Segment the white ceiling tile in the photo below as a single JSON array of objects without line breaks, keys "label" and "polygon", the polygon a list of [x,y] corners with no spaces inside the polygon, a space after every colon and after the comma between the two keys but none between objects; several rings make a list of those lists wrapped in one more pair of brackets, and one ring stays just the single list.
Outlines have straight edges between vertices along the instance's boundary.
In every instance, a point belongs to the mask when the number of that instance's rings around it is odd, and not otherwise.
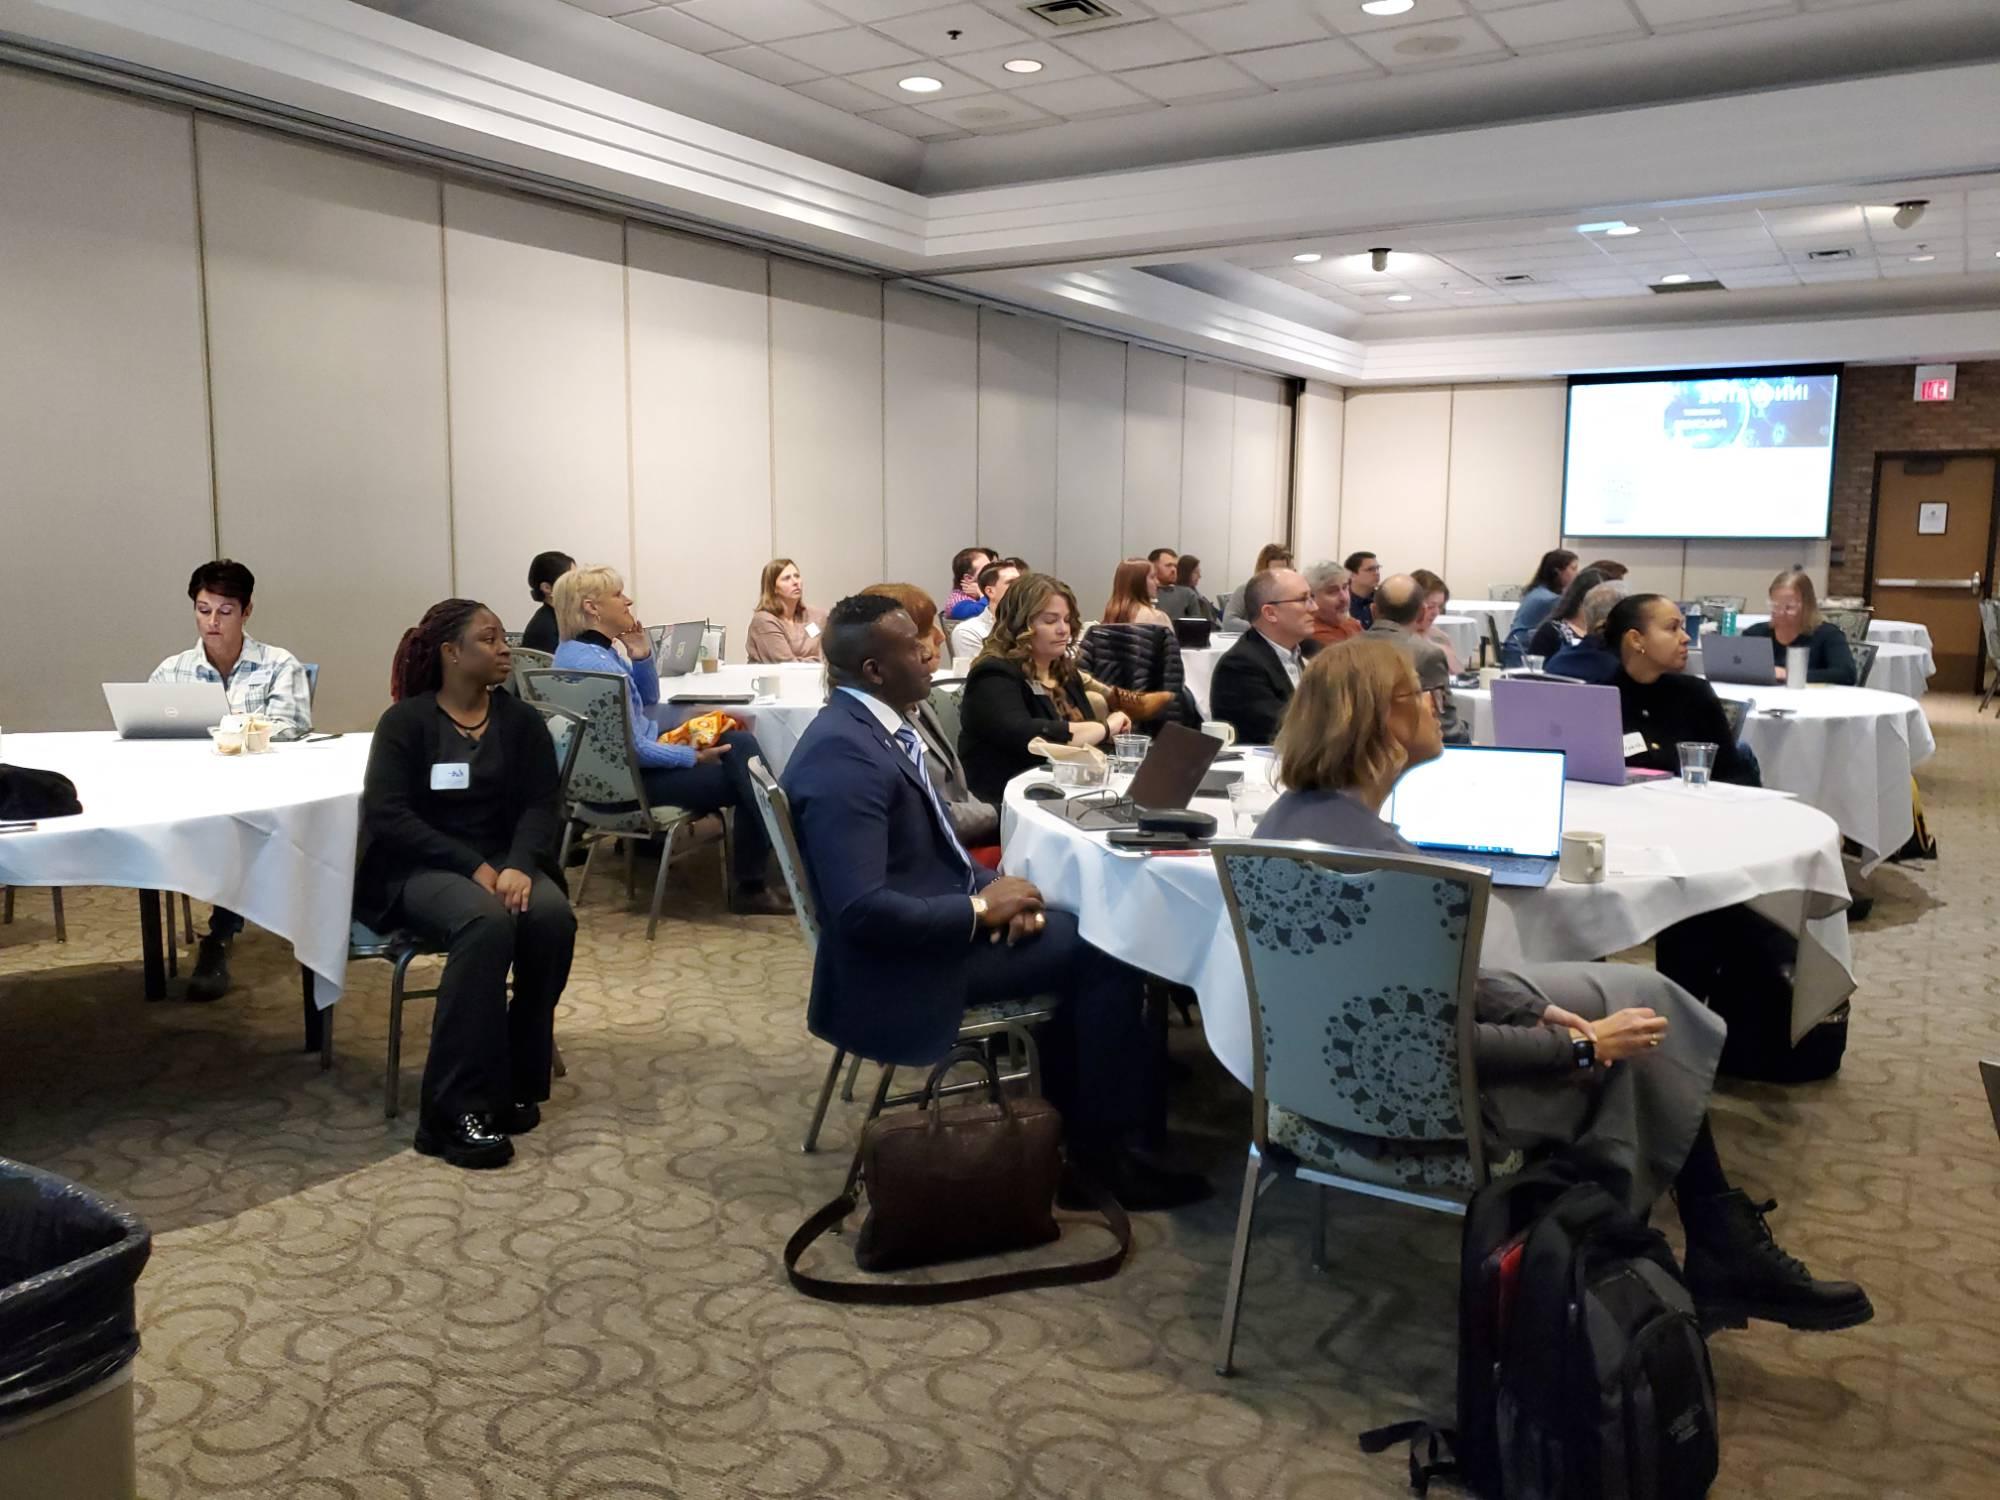
[{"label": "white ceiling tile", "polygon": [[822,78],[801,83],[793,86],[795,92],[835,108],[854,113],[876,112],[882,108],[882,100],[877,94],[844,78]]},{"label": "white ceiling tile", "polygon": [[957,0],[816,0],[824,7],[834,11],[851,21],[862,24],[868,24],[921,11],[939,9]]},{"label": "white ceiling tile", "polygon": [[1662,29],[1741,19],[1753,19],[1764,15],[1796,13],[1796,7],[1788,0],[1631,0],[1644,20],[1653,27]]},{"label": "white ceiling tile", "polygon": [[1703,232],[1727,229],[1762,228],[1766,220],[1754,208],[1728,211],[1689,213],[1672,212],[1665,217],[1669,227],[1679,231]]},{"label": "white ceiling tile", "polygon": [[[1029,33],[974,4],[960,3],[933,10],[874,23],[876,29],[928,56],[944,57],[1032,39]],[[961,33],[956,39],[947,35],[953,29]]]},{"label": "white ceiling tile", "polygon": [[1702,264],[1712,269],[1729,269],[1734,270],[1757,267],[1781,267],[1787,264],[1785,254],[1774,246],[1767,250],[1709,254],[1705,252],[1698,257]]},{"label": "white ceiling tile", "polygon": [[[953,66],[993,88],[1010,89],[1086,76],[1092,71],[1077,59],[1047,43],[1031,42],[1011,44],[979,52],[958,54],[952,58]],[[1031,59],[1044,64],[1039,71],[1025,74],[1008,71],[1003,64],[1013,59]]]},{"label": "white ceiling tile", "polygon": [[1105,71],[1115,71],[1187,60],[1208,54],[1204,47],[1166,21],[1151,21],[1128,26],[1106,29],[1079,36],[1058,38],[1062,47],[1090,65]]},{"label": "white ceiling tile", "polygon": [[709,54],[713,59],[774,83],[790,85],[818,77],[820,71],[762,46],[745,46]]},{"label": "white ceiling tile", "polygon": [[[1697,250],[1728,253],[1748,247],[1769,247],[1772,242],[1769,232],[1759,225],[1736,228],[1695,230],[1682,228],[1677,235],[1680,241]],[[1625,244],[1642,237],[1635,236],[1626,238]]]},{"label": "white ceiling tile", "polygon": [[1059,82],[1029,86],[1015,91],[1042,109],[1069,118],[1105,113],[1142,106],[1151,107],[1155,102],[1115,79],[1094,75]]},{"label": "white ceiling tile", "polygon": [[1231,61],[1264,82],[1280,88],[1357,75],[1379,75],[1380,70],[1374,62],[1342,40],[1329,40],[1237,55]]},{"label": "white ceiling tile", "polygon": [[1163,102],[1175,102],[1268,92],[1268,86],[1233,67],[1222,58],[1205,58],[1120,74],[1122,81]]},{"label": "white ceiling tile", "polygon": [[954,139],[969,133],[912,107],[902,106],[867,113],[863,118],[918,139]]},{"label": "white ceiling tile", "polygon": [[1249,0],[1242,5],[1185,17],[1178,22],[1180,29],[1214,50],[1226,53],[1281,46],[1326,39],[1328,31],[1304,0]]},{"label": "white ceiling tile", "polygon": [[1499,42],[1475,19],[1465,18],[1421,26],[1358,34],[1351,39],[1355,45],[1392,72],[1405,72],[1484,61],[1508,55]]},{"label": "white ceiling tile", "polygon": [[[987,92],[985,86],[973,78],[937,63],[926,62],[918,66],[903,66],[868,71],[850,75],[850,81],[880,94],[886,100],[913,107],[922,102],[935,102]],[[944,85],[939,92],[928,94],[915,94],[898,87],[899,80],[914,74],[934,78]]]},{"label": "white ceiling tile", "polygon": [[774,50],[825,73],[848,74],[875,68],[888,67],[919,61],[919,54],[868,29],[850,27],[834,31],[774,42],[769,45]]},{"label": "white ceiling tile", "polygon": [[1647,32],[1627,7],[1602,0],[1545,0],[1539,3],[1501,11],[1485,17],[1486,23],[1507,46],[1519,50],[1593,44],[1623,37],[1643,37]]},{"label": "white ceiling tile", "polygon": [[1147,10],[1157,15],[1175,17],[1197,12],[1207,11],[1246,4],[1249,0],[1141,0]]},{"label": "white ceiling tile", "polygon": [[741,38],[670,7],[661,7],[620,17],[621,24],[681,48],[699,53],[709,53],[740,45]]},{"label": "white ceiling tile", "polygon": [[763,42],[839,28],[846,23],[844,18],[808,0],[680,0],[679,9],[688,15],[753,42]]},{"label": "white ceiling tile", "polygon": [[1316,12],[1337,31],[1351,34],[1416,25],[1465,15],[1465,6],[1458,0],[1419,0],[1411,11],[1392,16],[1375,16],[1362,11],[1357,0],[1312,0]]},{"label": "white ceiling tile", "polygon": [[565,0],[569,5],[596,15],[608,17],[616,17],[653,8],[658,0]]},{"label": "white ceiling tile", "polygon": [[1858,206],[1848,204],[1776,209],[1764,211],[1763,218],[1773,234],[1781,238],[1820,234],[1860,234],[1865,228],[1862,212]]},{"label": "white ceiling tile", "polygon": [[1011,94],[989,92],[966,98],[919,106],[918,110],[977,133],[1002,131],[1049,123],[1049,116],[1022,99],[1018,91]]}]

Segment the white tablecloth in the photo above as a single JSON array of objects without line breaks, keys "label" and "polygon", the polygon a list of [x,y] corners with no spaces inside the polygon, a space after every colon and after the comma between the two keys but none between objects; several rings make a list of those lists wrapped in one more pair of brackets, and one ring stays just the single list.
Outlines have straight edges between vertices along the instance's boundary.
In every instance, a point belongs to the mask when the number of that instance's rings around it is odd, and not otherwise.
[{"label": "white tablecloth", "polygon": [[1438,615],[1436,627],[1450,638],[1462,669],[1478,664],[1478,642],[1484,637],[1484,619],[1457,613],[1454,605],[1454,612]]},{"label": "white tablecloth", "polygon": [[1913,699],[1920,698],[1927,692],[1928,680],[1935,670],[1935,662],[1930,647],[1911,644],[1879,644],[1875,663],[1864,685],[1878,690],[1901,694]]},{"label": "white tablecloth", "polygon": [[[1599,886],[1555,882],[1543,889],[1494,888],[1481,961],[1492,968],[1529,962],[1596,959],[1638,945],[1681,919],[1746,902],[1802,938],[1791,1025],[1797,1037],[1836,1007],[1854,988],[1838,830],[1826,815],[1781,794],[1720,786],[1698,794],[1670,782],[1616,788],[1567,784],[1564,826],[1605,833],[1612,877]],[[1031,771],[1008,785],[1003,812],[1004,871],[1033,881],[1053,905],[1076,913],[1085,940],[1138,968],[1197,990],[1207,1041],[1220,1061],[1247,1086],[1251,1081],[1250,1035],[1241,965],[1210,856],[1127,856],[1022,796],[1023,787],[1047,776]],[[1216,813],[1225,832],[1230,828],[1227,804],[1204,799],[1196,804]]]},{"label": "white tablecloth", "polygon": [[[1719,696],[1757,704],[1746,721],[1742,737],[1758,758],[1765,786],[1791,793],[1831,816],[1844,834],[1862,846],[1864,874],[1908,841],[1914,826],[1911,792],[1911,771],[1930,757],[1936,745],[1920,705],[1911,697],[1872,689],[1818,685],[1795,691],[1781,686],[1758,688],[1713,683]],[[1470,716],[1474,743],[1493,744],[1490,693],[1475,689],[1453,689],[1462,717]],[[1781,718],[1768,709],[1789,711]]]},{"label": "white tablecloth", "polygon": [[1479,635],[1485,634],[1485,618],[1492,617],[1503,640],[1510,631],[1513,619],[1519,608],[1518,602],[1475,599],[1461,599],[1454,597],[1449,601],[1448,610],[1452,616],[1474,619]]},{"label": "white tablecloth", "polygon": [[781,687],[776,699],[722,707],[733,716],[749,722],[773,774],[781,774],[804,731],[826,701],[825,672],[821,663],[777,664],[724,664],[715,672],[660,678],[660,702],[653,716],[662,727],[672,727],[688,717],[707,711],[715,705],[672,705],[667,700],[680,693],[751,693],[756,678],[777,677]]},{"label": "white tablecloth", "polygon": [[1215,643],[1208,647],[1182,650],[1185,685],[1193,695],[1202,714],[1206,717],[1210,711],[1210,690],[1215,664],[1237,639],[1236,635],[1224,636],[1218,631],[1212,638]]},{"label": "white tablecloth", "polygon": [[[1877,619],[1871,622],[1867,637],[1869,641],[1887,645],[1918,646],[1927,654],[1933,650],[1933,643],[1926,626],[1916,622]],[[1769,615],[1750,613],[1737,616],[1739,630],[1768,622]]]},{"label": "white tablecloth", "polygon": [[59,771],[75,782],[84,810],[79,816],[45,821],[36,831],[0,836],[0,883],[34,886],[97,885],[179,892],[238,912],[250,922],[291,941],[300,962],[315,975],[315,998],[323,1008],[339,999],[347,965],[360,793],[371,736],[362,734],[316,743],[279,744],[264,756],[222,757],[205,740],[121,740],[112,732],[7,734],[4,752],[9,763]]}]

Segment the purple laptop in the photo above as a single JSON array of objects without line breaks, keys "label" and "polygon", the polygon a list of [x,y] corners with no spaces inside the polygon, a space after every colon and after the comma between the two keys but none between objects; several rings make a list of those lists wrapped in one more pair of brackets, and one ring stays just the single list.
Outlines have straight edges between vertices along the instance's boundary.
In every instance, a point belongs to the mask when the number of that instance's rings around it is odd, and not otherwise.
[{"label": "purple laptop", "polygon": [[1616,687],[1503,678],[1494,684],[1492,701],[1496,745],[1509,748],[1564,751],[1566,758],[1566,777],[1570,780],[1611,785],[1652,778],[1658,773],[1630,770],[1625,764],[1620,696]]}]

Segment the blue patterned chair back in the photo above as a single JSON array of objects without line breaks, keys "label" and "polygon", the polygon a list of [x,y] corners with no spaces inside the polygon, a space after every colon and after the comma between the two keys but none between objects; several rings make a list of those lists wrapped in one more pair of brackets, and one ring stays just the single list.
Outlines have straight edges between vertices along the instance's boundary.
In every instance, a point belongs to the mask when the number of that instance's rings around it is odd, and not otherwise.
[{"label": "blue patterned chair back", "polygon": [[1824,619],[1839,628],[1851,647],[1859,647],[1868,640],[1868,632],[1875,612],[1869,607],[1824,607],[1821,612]]},{"label": "blue patterned chair back", "polygon": [[1855,659],[1857,672],[1856,685],[1865,687],[1881,650],[1879,643],[1864,640],[1853,644],[1852,653]]},{"label": "blue patterned chair back", "polygon": [[748,768],[757,802],[770,842],[789,892],[810,954],[816,954],[819,935],[819,928],[810,885],[807,881],[786,794],[760,757],[752,757]]},{"label": "blue patterned chair back", "polygon": [[569,795],[569,784],[582,743],[586,721],[582,716],[552,702],[538,700],[530,704],[542,715],[550,735],[559,773],[558,800],[566,807]]},{"label": "blue patterned chair back", "polygon": [[1213,852],[1243,959],[1251,1014],[1256,1102],[1254,1130],[1261,1150],[1273,1110],[1289,1112],[1348,1136],[1373,1138],[1359,1145],[1466,1142],[1475,1175],[1483,1169],[1483,1136],[1466,1121],[1477,1121],[1476,1082],[1470,1060],[1477,961],[1489,892],[1485,873],[1435,860],[1383,854],[1346,853],[1285,843],[1246,841],[1218,844]]},{"label": "blue patterned chair back", "polygon": [[547,669],[527,672],[523,678],[525,694],[533,704],[551,703],[578,716],[584,722],[568,784],[570,801],[593,804],[637,804],[643,810],[648,804],[639,775],[626,694],[627,679],[620,673]]}]

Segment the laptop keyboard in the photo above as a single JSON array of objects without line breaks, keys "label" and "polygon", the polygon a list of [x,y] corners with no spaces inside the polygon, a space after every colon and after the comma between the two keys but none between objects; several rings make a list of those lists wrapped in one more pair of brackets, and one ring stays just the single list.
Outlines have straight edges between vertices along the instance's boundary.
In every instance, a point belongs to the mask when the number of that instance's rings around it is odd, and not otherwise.
[{"label": "laptop keyboard", "polygon": [[1456,856],[1495,872],[1502,872],[1533,876],[1544,872],[1550,865],[1549,859],[1539,857],[1486,854]]}]

